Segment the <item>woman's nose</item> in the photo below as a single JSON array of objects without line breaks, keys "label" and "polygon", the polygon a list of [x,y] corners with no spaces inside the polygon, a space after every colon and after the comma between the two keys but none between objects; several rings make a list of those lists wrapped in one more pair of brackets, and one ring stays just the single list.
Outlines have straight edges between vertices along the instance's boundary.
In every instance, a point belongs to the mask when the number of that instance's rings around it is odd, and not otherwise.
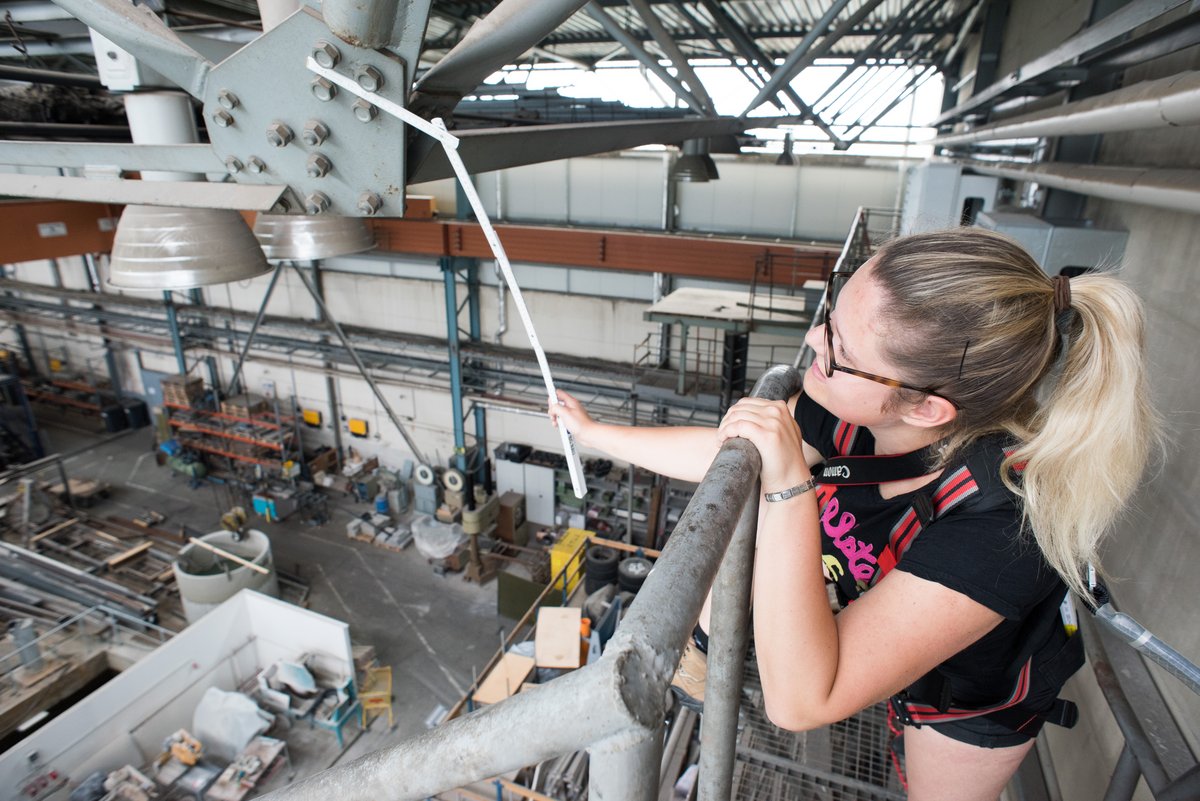
[{"label": "woman's nose", "polygon": [[824,332],[825,324],[811,327],[805,336],[804,341],[807,346],[813,349],[818,356],[822,356],[824,348]]}]

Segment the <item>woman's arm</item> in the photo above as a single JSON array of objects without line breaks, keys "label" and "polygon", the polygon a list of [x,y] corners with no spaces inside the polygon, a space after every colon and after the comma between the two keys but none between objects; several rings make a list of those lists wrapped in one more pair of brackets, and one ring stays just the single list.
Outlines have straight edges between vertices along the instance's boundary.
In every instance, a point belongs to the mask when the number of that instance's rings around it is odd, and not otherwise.
[{"label": "woman's arm", "polygon": [[[821,530],[814,492],[781,502],[763,503],[758,537],[753,594],[756,651],[768,715],[779,727],[796,730],[812,728],[842,719],[906,687],[940,663],[980,638],[1000,622],[1000,615],[960,593],[901,571],[893,571],[835,618],[829,608],[821,567]],[[754,442],[763,458],[762,492],[779,491],[801,483],[809,477],[798,426],[782,403],[751,400],[738,403],[721,424],[721,436],[742,436]]]},{"label": "woman's arm", "polygon": [[549,407],[549,414],[556,425],[562,420],[579,445],[598,449],[613,457],[669,477],[692,482],[700,482],[720,448],[722,441],[716,428],[671,426],[650,427],[604,424],[592,419],[579,401],[564,391],[559,390],[559,405]]}]

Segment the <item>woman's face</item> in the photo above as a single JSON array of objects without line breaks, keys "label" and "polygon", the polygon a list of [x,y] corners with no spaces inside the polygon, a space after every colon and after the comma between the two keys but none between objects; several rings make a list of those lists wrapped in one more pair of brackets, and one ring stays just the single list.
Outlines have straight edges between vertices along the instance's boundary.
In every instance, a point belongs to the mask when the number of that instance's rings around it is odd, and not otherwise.
[{"label": "woman's face", "polygon": [[[882,376],[899,376],[899,371],[883,357],[883,344],[888,333],[881,311],[884,298],[882,290],[872,277],[873,260],[869,260],[850,277],[841,290],[827,325],[832,325],[833,334],[834,360],[837,364]],[[806,394],[840,419],[860,425],[878,426],[896,421],[895,411],[886,411],[895,390],[883,384],[836,370],[830,375],[825,375],[826,343],[825,326],[817,326],[806,335],[806,343],[815,350],[816,357],[803,378],[803,387]]]}]

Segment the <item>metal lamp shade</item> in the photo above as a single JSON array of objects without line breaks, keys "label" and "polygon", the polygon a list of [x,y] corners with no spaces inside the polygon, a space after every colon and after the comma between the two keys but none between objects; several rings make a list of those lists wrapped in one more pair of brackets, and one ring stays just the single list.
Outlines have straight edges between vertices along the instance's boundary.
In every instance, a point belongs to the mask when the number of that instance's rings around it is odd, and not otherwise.
[{"label": "metal lamp shade", "polygon": [[375,247],[374,236],[363,219],[330,215],[303,216],[297,215],[272,215],[260,214],[255,223],[254,232],[268,260],[311,261],[370,250]]},{"label": "metal lamp shade", "polygon": [[699,183],[718,179],[719,175],[715,163],[709,154],[708,140],[704,139],[690,139],[683,143],[682,154],[673,167],[671,174],[675,180],[692,183]]},{"label": "metal lamp shade", "polygon": [[262,275],[271,269],[251,231],[240,214],[232,210],[164,207],[131,205],[126,207],[117,226],[111,257],[108,282],[114,288],[136,290],[176,290],[239,281]]}]

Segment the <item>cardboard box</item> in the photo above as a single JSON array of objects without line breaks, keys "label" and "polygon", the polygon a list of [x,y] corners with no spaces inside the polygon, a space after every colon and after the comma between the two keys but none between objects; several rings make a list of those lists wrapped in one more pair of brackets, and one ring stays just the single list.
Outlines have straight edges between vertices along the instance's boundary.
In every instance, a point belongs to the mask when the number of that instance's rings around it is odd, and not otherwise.
[{"label": "cardboard box", "polygon": [[577,607],[544,607],[538,610],[535,638],[535,659],[537,667],[568,669],[578,668],[581,663],[581,609]]}]

